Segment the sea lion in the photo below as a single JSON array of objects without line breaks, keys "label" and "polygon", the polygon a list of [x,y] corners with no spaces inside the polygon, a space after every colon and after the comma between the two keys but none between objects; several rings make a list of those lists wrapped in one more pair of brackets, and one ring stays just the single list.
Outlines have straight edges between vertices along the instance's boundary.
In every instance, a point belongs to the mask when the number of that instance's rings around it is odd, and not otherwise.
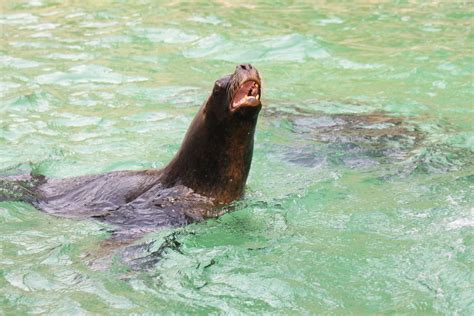
[{"label": "sea lion", "polygon": [[228,75],[216,81],[211,94],[201,107],[194,118],[176,155],[164,169],[154,169],[139,171],[121,171],[62,179],[48,178],[41,176],[28,176],[0,178],[0,200],[16,200],[29,202],[42,211],[59,216],[75,218],[93,217],[115,225],[114,237],[127,239],[136,238],[147,232],[166,226],[177,226],[219,215],[219,206],[240,198],[243,193],[252,160],[254,136],[258,115],[261,109],[261,80],[257,69],[249,64],[242,64],[237,66],[233,74]]}]

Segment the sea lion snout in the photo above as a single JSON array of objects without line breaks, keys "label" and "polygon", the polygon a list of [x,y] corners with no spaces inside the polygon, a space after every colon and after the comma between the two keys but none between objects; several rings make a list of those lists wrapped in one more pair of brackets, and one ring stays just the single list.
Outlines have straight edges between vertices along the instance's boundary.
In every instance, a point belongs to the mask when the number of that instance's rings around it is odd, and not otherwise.
[{"label": "sea lion snout", "polygon": [[261,107],[261,102],[260,100],[261,96],[261,80],[257,69],[250,64],[241,64],[236,66],[236,69],[232,77],[232,101],[230,105],[230,110],[234,111],[239,108],[244,107]]},{"label": "sea lion snout", "polygon": [[236,80],[240,86],[242,84],[246,81],[252,80],[258,83],[259,84],[261,84],[261,80],[258,72],[257,69],[250,64],[239,64],[241,65],[237,65],[233,76]]},{"label": "sea lion snout", "polygon": [[241,64],[237,66],[236,65],[236,70],[241,70],[239,69],[245,70],[249,69],[250,70],[253,68],[251,64]]}]

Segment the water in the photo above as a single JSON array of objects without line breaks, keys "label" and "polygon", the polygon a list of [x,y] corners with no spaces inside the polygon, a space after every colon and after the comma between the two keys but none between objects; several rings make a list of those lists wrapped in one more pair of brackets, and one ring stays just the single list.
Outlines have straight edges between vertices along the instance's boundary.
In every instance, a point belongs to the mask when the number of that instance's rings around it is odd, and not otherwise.
[{"label": "water", "polygon": [[111,257],[103,254],[99,243],[107,238],[107,225],[94,221],[75,221],[48,216],[23,203],[0,203],[0,308],[1,314],[139,314],[150,313],[317,314],[443,314],[470,315],[474,313],[473,156],[474,145],[472,4],[467,2],[385,3],[360,4],[340,3],[228,1],[183,3],[146,1],[109,3],[100,1],[70,4],[34,0],[3,3],[1,7],[0,67],[0,170],[5,174],[34,171],[50,176],[62,177],[126,169],[159,168],[166,164],[177,150],[187,126],[216,79],[232,71],[236,63],[252,62],[262,74],[264,109],[257,128],[255,153],[245,198],[234,205],[234,211],[218,219],[177,229],[168,229],[148,235],[136,244],[154,243]]}]

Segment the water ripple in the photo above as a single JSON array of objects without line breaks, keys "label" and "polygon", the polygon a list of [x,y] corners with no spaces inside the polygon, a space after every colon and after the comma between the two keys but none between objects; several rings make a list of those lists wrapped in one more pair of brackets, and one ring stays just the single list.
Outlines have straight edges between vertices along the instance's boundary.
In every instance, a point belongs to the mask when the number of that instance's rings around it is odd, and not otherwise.
[{"label": "water ripple", "polygon": [[18,69],[27,68],[32,68],[40,66],[41,64],[35,61],[9,56],[4,55],[0,55],[0,64],[2,67],[9,68],[20,68]]},{"label": "water ripple", "polygon": [[67,86],[78,83],[96,83],[119,84],[129,82],[139,82],[149,80],[144,77],[138,77],[128,76],[118,73],[107,67],[96,65],[78,65],[70,68],[68,72],[58,72],[37,76],[34,80],[40,84],[52,84],[64,86]]}]

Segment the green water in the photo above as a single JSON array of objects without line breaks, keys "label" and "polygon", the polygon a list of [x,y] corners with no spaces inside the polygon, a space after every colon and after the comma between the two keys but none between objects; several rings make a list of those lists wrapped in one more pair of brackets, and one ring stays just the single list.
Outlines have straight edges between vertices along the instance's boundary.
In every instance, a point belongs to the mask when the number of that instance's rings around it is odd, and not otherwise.
[{"label": "green water", "polygon": [[[170,247],[150,269],[134,271],[116,256],[97,269],[99,243],[107,238],[107,225],[94,221],[74,221],[48,216],[23,203],[0,203],[0,315],[37,314],[57,315],[186,313],[277,314],[421,314],[473,315],[474,311],[474,168],[473,5],[466,2],[378,2],[370,4],[342,2],[245,1],[198,1],[191,3],[143,1],[57,1],[2,1],[0,19],[0,169],[3,174],[33,170],[49,176],[63,177],[125,169],[159,168],[166,164],[179,147],[185,129],[217,78],[233,71],[236,63],[251,62],[262,73],[264,109],[257,128],[254,158],[244,200],[235,204],[235,211],[215,220],[148,235],[137,243],[156,241],[152,248],[135,255],[144,258],[172,234],[180,247]],[[421,134],[423,141],[409,147],[401,159],[372,159],[359,165],[343,163],[350,150],[309,136],[318,127],[308,126],[310,133],[298,133],[291,115],[298,108],[309,115],[369,114],[376,112],[404,119]],[[297,163],[301,153],[319,158],[313,163]]]}]

